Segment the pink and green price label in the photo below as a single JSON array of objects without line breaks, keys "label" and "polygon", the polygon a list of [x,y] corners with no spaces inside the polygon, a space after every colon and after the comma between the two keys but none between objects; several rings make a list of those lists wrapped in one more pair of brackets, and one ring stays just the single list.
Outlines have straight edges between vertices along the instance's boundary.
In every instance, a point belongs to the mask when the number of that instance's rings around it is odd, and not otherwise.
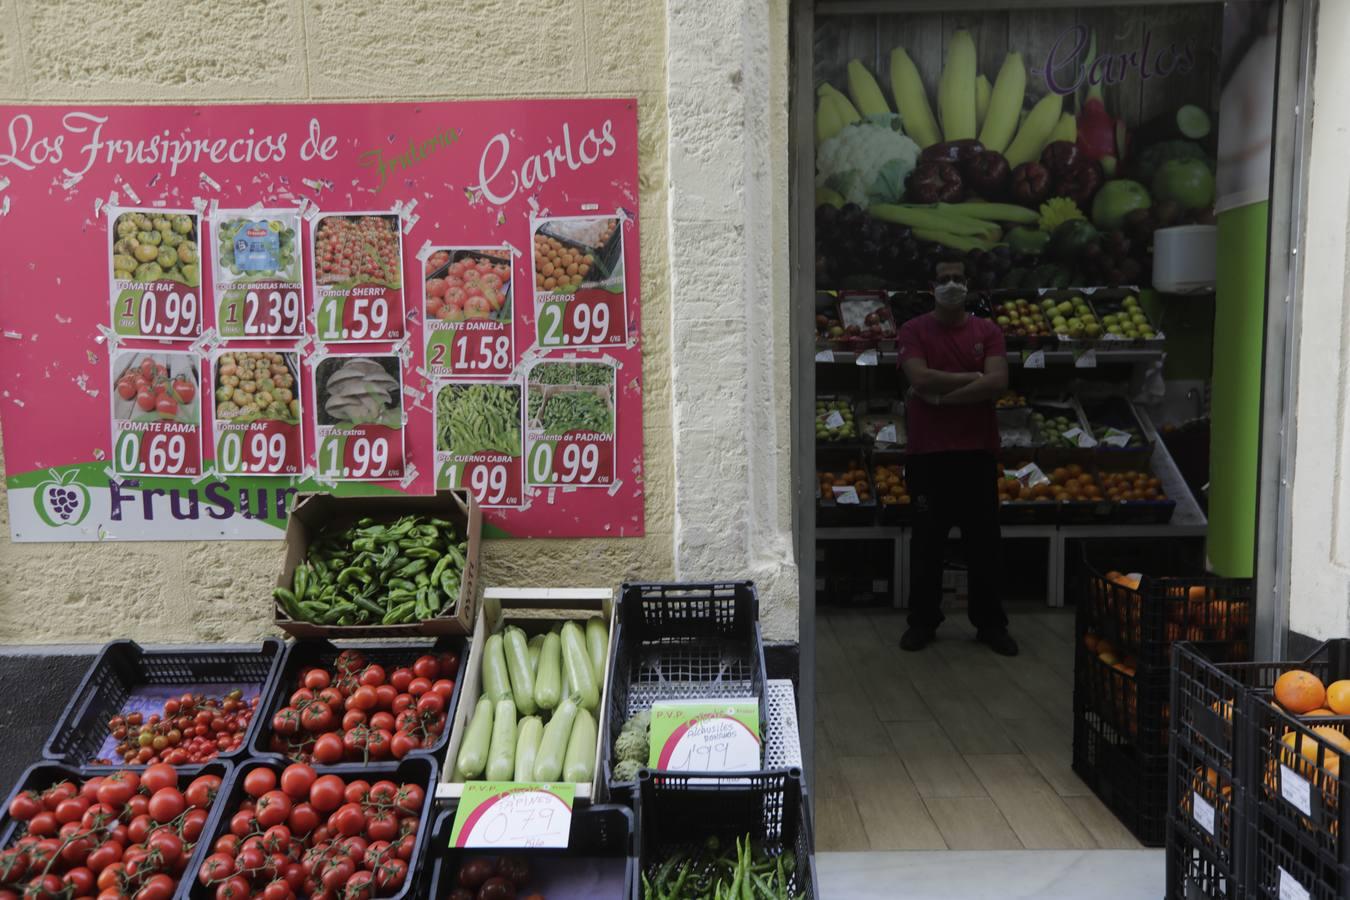
[{"label": "pink and green price label", "polygon": [[727,698],[713,700],[659,701],[653,705],[651,714],[649,766],[655,769],[690,772],[752,771],[762,768],[762,750],[758,702],[753,698]]},{"label": "pink and green price label", "polygon": [[460,799],[450,837],[450,846],[462,848],[566,848],[569,843],[575,784],[562,783],[467,782]]}]

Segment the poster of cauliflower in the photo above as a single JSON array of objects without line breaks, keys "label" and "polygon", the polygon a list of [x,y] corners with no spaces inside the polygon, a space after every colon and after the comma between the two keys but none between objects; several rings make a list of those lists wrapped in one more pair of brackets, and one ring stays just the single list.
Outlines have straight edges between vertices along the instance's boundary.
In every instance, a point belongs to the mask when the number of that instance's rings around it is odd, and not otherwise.
[{"label": "poster of cauliflower", "polygon": [[113,329],[118,335],[176,340],[193,340],[201,335],[203,326],[200,292],[200,218],[195,211],[187,209],[129,209],[108,205],[105,210],[109,226],[109,286]]},{"label": "poster of cauliflower", "polygon": [[218,351],[213,357],[214,414],[213,427],[216,468],[220,474],[264,476],[298,476],[303,468],[302,408],[299,376],[300,358],[297,353],[260,349],[231,348]]},{"label": "poster of cauliflower", "polygon": [[213,243],[212,265],[216,330],[222,338],[254,338],[299,337],[304,335],[303,264],[300,215],[293,209],[226,210],[218,209],[209,216]]}]

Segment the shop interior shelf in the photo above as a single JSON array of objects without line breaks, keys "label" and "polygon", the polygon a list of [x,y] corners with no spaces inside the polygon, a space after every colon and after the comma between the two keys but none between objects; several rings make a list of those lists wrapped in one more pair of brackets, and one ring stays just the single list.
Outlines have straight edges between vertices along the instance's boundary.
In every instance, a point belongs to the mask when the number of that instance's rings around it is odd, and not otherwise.
[{"label": "shop interior shelf", "polygon": [[[1118,364],[1125,365],[1154,362],[1163,358],[1165,351],[1154,349],[1105,350],[1098,349],[1095,354],[1098,366]],[[818,355],[816,359],[817,364],[858,365],[858,353],[851,351],[836,350],[830,352],[832,358],[823,359]],[[1046,366],[1075,366],[1075,356],[1073,352],[1065,350],[1045,351],[1044,359]],[[876,365],[894,367],[897,362],[897,353],[893,351],[877,351],[876,355]],[[1010,366],[1022,366],[1021,351],[1008,355]],[[824,350],[817,348],[817,354],[821,354]]]}]

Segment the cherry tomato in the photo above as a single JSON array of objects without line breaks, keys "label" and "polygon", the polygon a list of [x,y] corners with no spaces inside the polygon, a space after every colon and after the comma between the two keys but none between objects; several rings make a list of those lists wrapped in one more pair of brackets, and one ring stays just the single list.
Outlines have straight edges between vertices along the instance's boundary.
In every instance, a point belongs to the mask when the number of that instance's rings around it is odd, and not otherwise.
[{"label": "cherry tomato", "polygon": [[445,705],[445,700],[442,695],[433,691],[429,691],[421,695],[418,700],[416,707],[416,711],[423,716],[434,716],[444,711]]},{"label": "cherry tomato", "polygon": [[348,878],[343,889],[344,900],[368,900],[372,896],[373,878],[371,871],[356,871]]},{"label": "cherry tomato", "polygon": [[328,671],[322,668],[315,668],[310,670],[304,675],[303,680],[304,686],[314,691],[318,691],[328,687],[331,682],[331,677]]},{"label": "cherry tomato", "polygon": [[244,781],[244,790],[247,795],[256,799],[275,789],[277,785],[277,776],[273,770],[265,766],[259,766],[250,770],[246,775]]},{"label": "cherry tomato", "polygon": [[170,765],[159,763],[148,767],[140,776],[140,785],[152,795],[163,788],[176,787],[178,783],[178,776],[176,770]]},{"label": "cherry tomato", "polygon": [[228,879],[217,887],[216,896],[217,900],[247,900],[251,894],[251,888],[247,879],[242,876],[237,875]]},{"label": "cherry tomato", "polygon": [[207,774],[200,776],[192,781],[184,793],[185,798],[190,806],[206,809],[213,801],[221,785],[221,777],[214,775]]},{"label": "cherry tomato", "polygon": [[428,679],[419,676],[414,678],[409,687],[408,692],[415,697],[419,697],[427,692],[431,689],[432,682]]},{"label": "cherry tomato", "polygon": [[388,809],[378,809],[371,812],[367,818],[365,826],[365,832],[371,840],[386,841],[393,841],[398,836],[398,820]]},{"label": "cherry tomato", "polygon": [[316,702],[308,705],[301,711],[300,720],[302,727],[313,732],[325,732],[332,728],[334,719],[333,710],[326,703]]},{"label": "cherry tomato", "polygon": [[377,664],[372,664],[363,669],[358,677],[359,684],[373,687],[385,683],[386,679],[386,673],[383,667]]},{"label": "cherry tomato", "polygon": [[58,830],[58,824],[53,813],[44,810],[31,817],[28,821],[28,833],[40,837],[55,835]]},{"label": "cherry tomato", "polygon": [[218,837],[213,847],[213,852],[229,854],[232,860],[234,854],[238,849],[241,843],[241,838],[230,831]]},{"label": "cherry tomato", "polygon": [[362,779],[357,779],[347,783],[344,792],[344,798],[346,802],[361,803],[365,803],[370,795],[371,787],[370,783]]},{"label": "cherry tomato", "polygon": [[427,655],[423,655],[416,660],[412,667],[415,676],[429,680],[436,678],[440,673],[440,666],[435,656]]},{"label": "cherry tomato", "polygon": [[58,823],[62,824],[79,822],[90,805],[89,801],[80,796],[60,801],[54,811],[54,815]]},{"label": "cherry tomato", "polygon": [[409,861],[416,843],[416,839],[415,835],[404,835],[393,846],[397,857],[405,862]]},{"label": "cherry tomato", "polygon": [[78,866],[66,872],[62,877],[63,884],[71,886],[75,896],[86,896],[93,892],[95,884],[95,875],[90,869],[84,866]]},{"label": "cherry tomato", "polygon": [[[123,845],[115,839],[109,839],[89,853],[85,865],[96,874],[101,872],[110,865],[119,861],[123,853]],[[1,872],[0,877],[4,877]]]},{"label": "cherry tomato", "polygon": [[181,830],[184,839],[194,843],[200,838],[208,817],[207,810],[195,807],[189,809],[184,815]]},{"label": "cherry tomato", "polygon": [[300,763],[287,766],[283,771],[280,780],[280,786],[293,800],[299,800],[308,797],[309,791],[316,777],[313,767]]},{"label": "cherry tomato", "polygon": [[256,823],[252,812],[242,810],[235,813],[232,817],[230,823],[230,832],[241,838],[245,837],[252,833]]},{"label": "cherry tomato", "polygon": [[382,684],[375,687],[376,697],[376,709],[384,711],[390,710],[395,699],[398,695],[399,691],[392,685],[388,684]]},{"label": "cherry tomato", "polygon": [[396,716],[405,710],[410,708],[415,704],[415,699],[410,693],[400,693],[395,698],[390,708],[392,713]]},{"label": "cherry tomato", "polygon": [[395,688],[397,692],[406,692],[408,686],[414,677],[414,673],[410,668],[404,667],[400,667],[395,669],[390,673],[388,681],[389,685]]},{"label": "cherry tomato", "polygon": [[361,684],[347,699],[346,704],[349,709],[358,709],[364,711],[371,711],[376,705],[378,698],[374,687],[367,684]]},{"label": "cherry tomato", "polygon": [[287,825],[294,836],[307,836],[319,826],[320,815],[310,803],[305,802],[295,804],[287,821]]},{"label": "cherry tomato", "polygon": [[275,733],[288,736],[298,733],[301,725],[300,714],[293,706],[284,706],[274,714],[272,721],[272,728]]},{"label": "cherry tomato", "polygon": [[344,731],[350,731],[355,728],[366,723],[367,715],[365,711],[355,708],[346,709],[342,719],[341,728]]},{"label": "cherry tomato", "polygon": [[318,692],[316,699],[325,704],[336,714],[344,707],[345,699],[344,691],[338,686],[331,686]]},{"label": "cherry tomato", "polygon": [[395,718],[393,714],[383,710],[373,714],[370,718],[369,724],[372,729],[392,731],[395,729]]},{"label": "cherry tomato", "polygon": [[401,731],[394,734],[390,741],[390,752],[393,757],[397,759],[402,759],[418,748],[419,743],[416,739],[404,732]]},{"label": "cherry tomato", "polygon": [[20,880],[28,870],[29,860],[28,856],[21,848],[12,847],[0,853],[0,881],[7,882],[12,882]]},{"label": "cherry tomato", "polygon": [[432,683],[432,691],[440,695],[448,706],[453,696],[455,685],[455,681],[445,678],[440,678]]},{"label": "cherry tomato", "polygon": [[396,889],[402,886],[406,878],[408,870],[408,865],[406,861],[397,858],[388,861],[375,872],[375,882],[378,889],[392,888]]},{"label": "cherry tomato", "polygon": [[182,855],[184,847],[182,839],[171,830],[164,829],[157,831],[148,838],[147,843],[148,848],[159,853],[166,866],[172,867]]},{"label": "cherry tomato", "polygon": [[360,805],[355,803],[348,803],[341,806],[329,819],[329,826],[344,836],[349,836],[359,834],[365,826],[366,822],[364,814]]},{"label": "cherry tomato", "polygon": [[306,688],[302,687],[293,692],[289,700],[289,705],[296,708],[302,708],[315,699],[316,693]]}]

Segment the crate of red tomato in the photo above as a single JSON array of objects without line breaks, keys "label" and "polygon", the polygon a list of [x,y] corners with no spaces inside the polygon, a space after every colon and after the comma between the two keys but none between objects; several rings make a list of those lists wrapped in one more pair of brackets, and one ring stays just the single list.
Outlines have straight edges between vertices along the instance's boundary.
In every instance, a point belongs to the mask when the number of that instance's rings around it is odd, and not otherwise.
[{"label": "crate of red tomato", "polygon": [[203,848],[187,898],[289,898],[293,897],[400,898],[415,896],[414,884],[427,834],[437,766],[428,756],[413,756],[400,761],[388,761],[359,771],[349,766],[315,768],[306,764],[253,760],[240,764],[222,791],[222,803],[213,828],[203,835]]},{"label": "crate of red tomato", "polygon": [[231,770],[228,762],[216,761],[192,772],[160,762],[138,771],[128,769],[92,776],[60,763],[42,762],[27,768],[7,802],[0,827],[0,897],[66,898],[72,897],[131,898],[138,900],[167,900],[179,891],[184,874],[195,871],[206,849],[201,837],[210,833],[221,813],[217,795]]},{"label": "crate of red tomato", "polygon": [[450,736],[449,722],[456,706],[466,657],[463,638],[442,638],[435,641],[375,642],[339,646],[323,639],[293,643],[282,667],[277,690],[260,714],[265,723],[257,731],[253,748],[255,756],[276,756],[323,765],[399,760],[412,754],[441,754]]}]

